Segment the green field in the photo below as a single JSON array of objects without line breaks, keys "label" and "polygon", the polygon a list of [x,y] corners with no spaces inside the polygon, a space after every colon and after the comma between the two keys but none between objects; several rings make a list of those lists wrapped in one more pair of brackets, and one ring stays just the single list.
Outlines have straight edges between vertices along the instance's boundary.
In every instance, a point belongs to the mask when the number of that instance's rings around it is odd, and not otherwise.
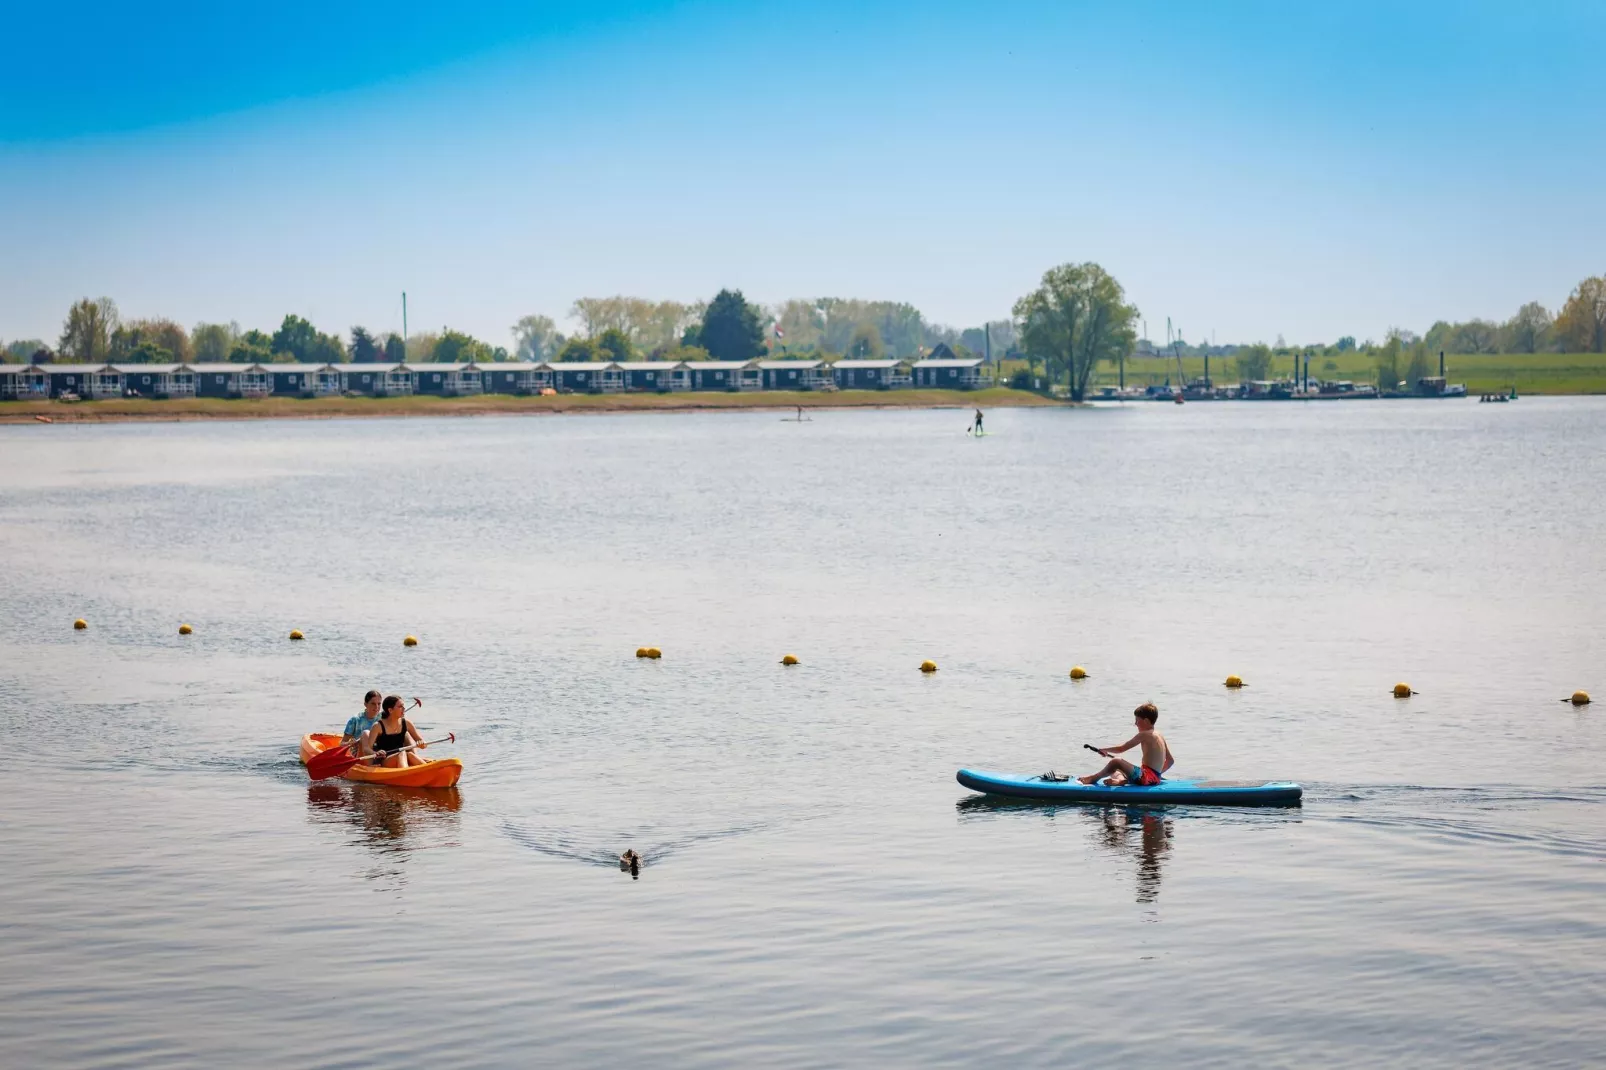
[{"label": "green field", "polygon": [[[1452,383],[1465,383],[1470,394],[1495,393],[1515,387],[1520,394],[1606,394],[1606,354],[1540,354],[1449,354],[1446,358],[1447,379]],[[1312,379],[1376,383],[1375,360],[1369,355],[1352,352],[1333,356],[1313,356],[1309,365]],[[1136,357],[1126,362],[1126,384],[1140,386],[1178,381],[1177,362],[1174,358]],[[1231,358],[1211,358],[1209,375],[1218,386],[1239,381]],[[1102,364],[1094,376],[1094,386],[1115,385],[1120,379],[1116,364]],[[1293,377],[1292,357],[1274,358],[1270,379],[1285,379]],[[1183,381],[1204,375],[1204,358],[1182,358]],[[1024,367],[1024,363],[1008,362],[1007,374]],[[1436,354],[1430,371],[1437,373]]]}]

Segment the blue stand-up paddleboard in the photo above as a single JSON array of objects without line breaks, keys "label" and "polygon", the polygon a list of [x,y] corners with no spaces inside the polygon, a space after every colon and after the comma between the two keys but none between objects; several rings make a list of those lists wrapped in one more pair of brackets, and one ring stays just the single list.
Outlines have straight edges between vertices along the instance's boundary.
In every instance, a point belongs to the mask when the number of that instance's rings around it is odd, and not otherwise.
[{"label": "blue stand-up paddleboard", "polygon": [[1127,786],[1110,787],[1098,784],[1084,785],[1073,778],[1066,781],[1046,781],[1040,776],[1030,776],[961,769],[957,775],[958,782],[967,788],[991,795],[1046,801],[1097,803],[1111,805],[1203,804],[1212,805],[1290,805],[1300,803],[1302,786],[1291,782],[1200,779],[1165,779],[1161,784],[1147,787]]}]

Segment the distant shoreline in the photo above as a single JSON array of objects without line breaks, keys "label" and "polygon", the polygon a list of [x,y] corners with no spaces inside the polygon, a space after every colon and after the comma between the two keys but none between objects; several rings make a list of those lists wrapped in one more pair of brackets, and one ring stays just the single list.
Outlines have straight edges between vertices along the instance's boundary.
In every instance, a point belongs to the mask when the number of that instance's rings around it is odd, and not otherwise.
[{"label": "distant shoreline", "polygon": [[211,420],[387,418],[427,416],[530,415],[649,412],[730,412],[869,409],[909,409],[1031,407],[1073,407],[1073,403],[1050,399],[1031,392],[995,387],[980,390],[902,389],[891,391],[688,393],[654,394],[563,394],[552,396],[479,395],[456,397],[417,395],[402,397],[329,397],[304,399],[277,397],[242,399],[202,398],[158,400],[134,398],[71,402],[25,401],[0,403],[0,424],[39,423],[42,415],[52,423],[175,422]]}]

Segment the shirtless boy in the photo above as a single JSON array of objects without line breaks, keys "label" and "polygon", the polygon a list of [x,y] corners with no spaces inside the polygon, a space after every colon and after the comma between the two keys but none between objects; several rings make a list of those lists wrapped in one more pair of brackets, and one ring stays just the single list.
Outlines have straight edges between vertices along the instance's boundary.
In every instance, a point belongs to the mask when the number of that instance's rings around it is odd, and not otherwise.
[{"label": "shirtless boy", "polygon": [[[1134,710],[1134,723],[1138,733],[1123,744],[1096,749],[1110,760],[1098,773],[1078,778],[1081,784],[1092,784],[1108,776],[1107,785],[1155,786],[1161,783],[1162,774],[1175,763],[1164,737],[1154,729],[1159,713],[1154,703],[1145,703]],[[1141,747],[1142,765],[1138,766],[1124,759],[1111,757],[1134,747]]]}]

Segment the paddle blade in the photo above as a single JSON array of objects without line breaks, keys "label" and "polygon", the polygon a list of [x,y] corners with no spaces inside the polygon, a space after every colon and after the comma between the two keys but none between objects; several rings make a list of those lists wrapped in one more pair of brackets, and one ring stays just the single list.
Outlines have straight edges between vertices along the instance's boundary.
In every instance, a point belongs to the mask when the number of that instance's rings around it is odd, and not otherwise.
[{"label": "paddle blade", "polygon": [[306,769],[310,779],[314,781],[319,781],[339,776],[353,767],[361,759],[347,747],[336,746],[312,756],[306,763]]}]

